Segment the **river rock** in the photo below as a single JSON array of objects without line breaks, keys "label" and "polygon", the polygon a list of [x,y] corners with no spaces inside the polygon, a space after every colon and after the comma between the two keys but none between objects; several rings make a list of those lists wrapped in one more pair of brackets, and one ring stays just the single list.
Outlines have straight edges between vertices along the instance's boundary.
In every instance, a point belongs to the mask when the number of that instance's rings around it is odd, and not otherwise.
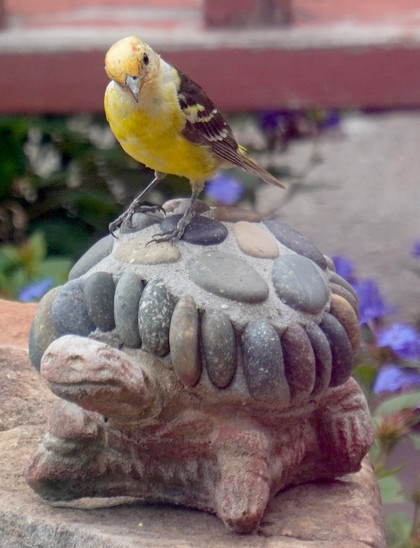
[{"label": "river rock", "polygon": [[233,300],[251,303],[264,301],[268,296],[269,291],[267,283],[263,279],[251,266],[241,259],[229,254],[213,250],[205,251],[190,263],[189,269],[191,278],[197,285],[213,294]]}]

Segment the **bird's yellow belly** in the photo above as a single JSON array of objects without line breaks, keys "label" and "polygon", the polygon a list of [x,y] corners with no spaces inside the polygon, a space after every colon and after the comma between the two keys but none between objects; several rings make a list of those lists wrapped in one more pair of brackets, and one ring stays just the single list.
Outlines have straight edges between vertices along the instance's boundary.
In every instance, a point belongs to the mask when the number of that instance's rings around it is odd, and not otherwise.
[{"label": "bird's yellow belly", "polygon": [[125,152],[135,159],[153,170],[185,177],[194,182],[202,182],[212,176],[221,163],[211,153],[210,148],[193,144],[182,136],[182,122],[178,116],[173,113],[168,113],[161,115],[157,118],[146,116],[142,110],[133,111],[129,114],[117,108],[111,97],[105,98],[105,109],[111,129]]}]

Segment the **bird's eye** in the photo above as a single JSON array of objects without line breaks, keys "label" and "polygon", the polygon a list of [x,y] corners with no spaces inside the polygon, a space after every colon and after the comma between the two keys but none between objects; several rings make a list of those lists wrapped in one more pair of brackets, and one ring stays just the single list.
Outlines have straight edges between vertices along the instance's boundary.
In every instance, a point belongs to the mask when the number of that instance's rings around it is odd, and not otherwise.
[{"label": "bird's eye", "polygon": [[147,66],[149,62],[149,58],[146,52],[145,54],[144,52],[143,57],[143,64]]}]

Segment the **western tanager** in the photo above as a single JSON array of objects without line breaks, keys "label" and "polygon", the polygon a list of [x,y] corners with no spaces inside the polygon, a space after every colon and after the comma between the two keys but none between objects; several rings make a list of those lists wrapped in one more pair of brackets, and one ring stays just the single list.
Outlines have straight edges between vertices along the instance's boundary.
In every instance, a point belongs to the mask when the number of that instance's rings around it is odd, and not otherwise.
[{"label": "western tanager", "polygon": [[155,171],[155,177],[123,214],[109,225],[112,233],[124,222],[130,222],[134,213],[139,210],[147,195],[168,173],[188,178],[192,188],[192,194],[187,208],[174,231],[157,237],[156,241],[180,239],[192,216],[192,208],[195,200],[204,187],[205,181],[211,177],[219,167],[239,167],[268,183],[281,187],[283,184],[248,157],[244,149],[238,145],[230,127],[201,87],[181,72],[166,62],[149,46],[136,37],[130,36],[115,43],[106,54],[105,69],[111,81],[106,88],[104,105],[107,119],[114,134],[124,150],[132,157]]}]

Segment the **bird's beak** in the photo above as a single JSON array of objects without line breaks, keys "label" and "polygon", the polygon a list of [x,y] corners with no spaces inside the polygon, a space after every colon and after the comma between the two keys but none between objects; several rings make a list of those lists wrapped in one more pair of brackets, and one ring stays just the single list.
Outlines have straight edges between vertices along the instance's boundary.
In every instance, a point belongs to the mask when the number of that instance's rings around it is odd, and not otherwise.
[{"label": "bird's beak", "polygon": [[126,79],[126,84],[134,99],[138,104],[139,97],[140,79],[139,77],[127,76]]}]

